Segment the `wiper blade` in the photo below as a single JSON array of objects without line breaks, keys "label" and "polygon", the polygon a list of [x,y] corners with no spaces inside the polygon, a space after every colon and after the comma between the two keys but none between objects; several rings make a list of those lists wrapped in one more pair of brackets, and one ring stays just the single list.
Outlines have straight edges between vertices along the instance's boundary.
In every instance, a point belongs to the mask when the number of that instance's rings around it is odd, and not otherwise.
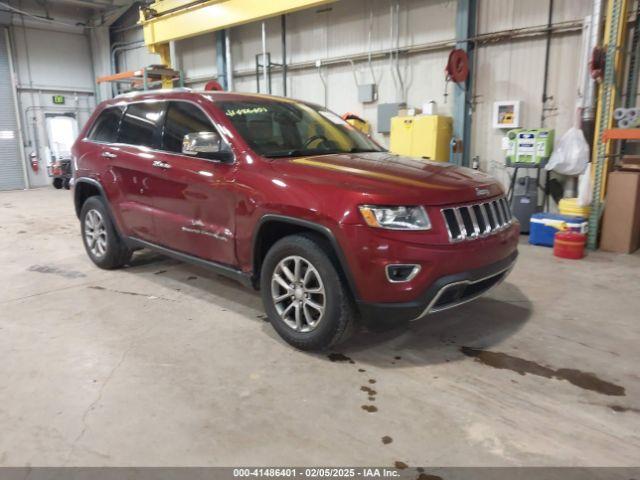
[{"label": "wiper blade", "polygon": [[359,148],[356,147],[346,151],[336,150],[304,150],[296,149],[272,152],[262,155],[267,158],[275,158],[298,157],[303,156],[326,155],[339,154],[358,153],[362,153],[383,152],[383,150]]},{"label": "wiper blade", "polygon": [[280,158],[289,157],[302,156],[309,155],[310,153],[302,151],[303,150],[287,150],[289,151],[274,152],[262,155],[267,158]]},{"label": "wiper blade", "polygon": [[379,153],[385,151],[383,150],[373,149],[359,148],[355,147],[351,149],[350,149],[348,153],[375,153],[373,152]]}]

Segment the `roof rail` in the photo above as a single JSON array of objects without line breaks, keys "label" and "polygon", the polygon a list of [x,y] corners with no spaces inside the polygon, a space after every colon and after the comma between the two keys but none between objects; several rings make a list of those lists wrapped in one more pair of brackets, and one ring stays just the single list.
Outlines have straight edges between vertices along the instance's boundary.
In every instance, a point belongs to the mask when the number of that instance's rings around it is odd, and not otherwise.
[{"label": "roof rail", "polygon": [[153,94],[160,93],[158,94],[167,93],[171,93],[190,92],[194,91],[190,88],[184,87],[180,87],[176,88],[162,89],[151,90],[147,90],[133,91],[125,93],[120,94],[113,98],[129,98],[147,94]]}]

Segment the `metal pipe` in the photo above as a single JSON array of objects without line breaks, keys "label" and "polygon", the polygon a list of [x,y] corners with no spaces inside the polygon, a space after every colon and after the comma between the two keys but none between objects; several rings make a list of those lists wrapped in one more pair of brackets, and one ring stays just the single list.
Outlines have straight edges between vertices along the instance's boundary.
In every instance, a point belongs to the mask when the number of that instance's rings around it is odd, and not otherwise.
[{"label": "metal pipe", "polygon": [[[603,7],[603,0],[593,0],[591,19],[591,32],[587,56],[589,57],[594,48],[599,44],[602,33]],[[597,85],[595,80],[591,78],[587,73],[589,79],[587,83],[584,95],[584,109],[582,115],[582,120],[592,123],[595,118],[596,96]],[[589,71],[589,62],[587,58],[585,65]]]},{"label": "metal pipe", "polygon": [[[140,48],[144,46],[144,41],[135,41],[133,42],[121,42],[115,43],[111,50],[111,73],[115,75],[116,71],[117,55],[121,52],[135,49]],[[117,95],[116,85],[112,82],[112,95]]]},{"label": "metal pipe", "polygon": [[282,54],[282,70],[283,92],[283,96],[287,97],[287,76],[288,72],[287,63],[287,32],[286,13],[281,16]]},{"label": "metal pipe", "polygon": [[91,30],[87,30],[85,34],[89,50],[90,62],[91,76],[93,80],[93,91],[94,97],[96,101],[96,105],[100,101],[99,96],[99,88],[97,82],[95,81],[96,77],[95,66],[95,60],[93,44],[91,36],[92,34]]},{"label": "metal pipe", "polygon": [[59,92],[76,93],[89,96],[94,95],[94,91],[86,89],[81,89],[70,87],[51,86],[41,85],[34,84],[33,87],[26,85],[21,85],[17,85],[17,89],[23,91],[29,91],[31,90],[36,91]]},{"label": "metal pipe", "polygon": [[593,0],[591,18],[590,38],[589,40],[584,63],[586,70],[585,75],[587,79],[584,93],[583,104],[583,108],[581,114],[581,127],[589,145],[593,145],[593,138],[595,130],[595,122],[597,103],[597,81],[590,76],[590,57],[593,50],[600,42],[603,30],[603,26],[604,4],[603,0]]},{"label": "metal pipe", "polygon": [[231,30],[226,28],[225,33],[225,41],[226,73],[226,85],[228,91],[234,91],[233,74],[233,61],[231,47]]},{"label": "metal pipe", "polygon": [[114,4],[110,2],[100,2],[96,0],[88,1],[90,0],[58,0],[59,3],[64,3],[77,6],[99,10],[112,9],[114,8]]},{"label": "metal pipe", "polygon": [[[411,55],[453,49],[457,42],[475,42],[476,46],[488,43],[494,44],[504,41],[510,41],[547,35],[548,29],[546,25],[541,26],[511,29],[479,35],[459,40],[453,39],[417,44],[400,49],[399,53],[403,55]],[[359,53],[326,58],[322,60],[322,66],[329,66],[350,65],[351,61],[358,62],[368,62],[369,53]],[[576,21],[558,22],[552,26],[552,34],[568,34],[582,31],[583,27],[582,20]],[[306,70],[317,70],[316,60],[310,60],[292,63],[288,63],[287,68],[288,72]],[[234,78],[240,78],[256,75],[255,67],[233,71]],[[383,49],[371,52],[371,60],[387,59],[392,49]],[[215,79],[215,76],[188,77],[185,83],[197,83]],[[275,66],[273,70],[277,71],[282,67]]]},{"label": "metal pipe", "polygon": [[268,94],[272,94],[271,93],[269,86],[268,78],[268,74],[267,70],[269,67],[267,64],[267,44],[266,27],[266,23],[264,20],[262,23],[262,55],[263,77],[265,84],[265,90]]},{"label": "metal pipe", "polygon": [[367,60],[369,69],[372,79],[372,83],[375,84],[379,83],[376,78],[373,68],[372,61],[372,38],[374,19],[373,3],[371,3],[370,15],[369,26],[368,39]]},{"label": "metal pipe", "polygon": [[394,8],[393,4],[390,3],[390,9],[389,13],[390,17],[390,31],[389,36],[390,40],[389,57],[389,67],[394,84],[394,87],[396,91],[396,100],[398,97],[398,84],[396,74],[394,67],[394,54],[397,53],[395,48],[394,39],[394,35],[395,31],[394,26],[395,17]]},{"label": "metal pipe", "polygon": [[401,95],[401,102],[406,102],[406,94],[405,83],[401,73],[399,61],[400,41],[400,7],[399,3],[396,3],[396,44],[395,67],[400,87]]},{"label": "metal pipe", "polygon": [[549,5],[548,14],[546,42],[545,53],[545,60],[543,81],[542,104],[540,126],[544,127],[547,100],[551,99],[547,96],[548,90],[549,65],[550,61],[551,33],[552,22],[553,16],[554,0],[549,0]]}]

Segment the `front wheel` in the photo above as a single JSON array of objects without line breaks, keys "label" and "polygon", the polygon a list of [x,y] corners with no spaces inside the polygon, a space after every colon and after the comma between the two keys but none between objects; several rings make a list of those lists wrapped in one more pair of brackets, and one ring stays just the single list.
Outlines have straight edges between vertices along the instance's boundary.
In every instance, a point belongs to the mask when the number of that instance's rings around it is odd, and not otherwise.
[{"label": "front wheel", "polygon": [[261,269],[261,291],[263,303],[271,323],[279,335],[292,346],[302,350],[323,350],[345,340],[352,329],[354,314],[353,303],[336,266],[332,250],[321,237],[310,234],[300,234],[283,238],[274,244],[267,254]]},{"label": "front wheel", "polygon": [[118,234],[110,217],[109,211],[103,198],[98,196],[93,196],[86,200],[82,207],[80,217],[83,242],[87,253],[91,260],[99,267],[105,269],[115,269],[124,266],[130,259],[133,251],[127,247]]}]

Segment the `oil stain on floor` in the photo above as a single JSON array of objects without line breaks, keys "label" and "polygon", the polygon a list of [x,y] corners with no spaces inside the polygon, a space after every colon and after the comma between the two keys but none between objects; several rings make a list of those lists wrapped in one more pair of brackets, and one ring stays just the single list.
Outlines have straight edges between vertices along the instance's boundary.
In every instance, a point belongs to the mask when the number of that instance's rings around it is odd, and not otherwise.
[{"label": "oil stain on floor", "polygon": [[475,361],[494,368],[511,370],[522,375],[529,374],[551,379],[552,378],[566,381],[580,388],[596,392],[604,395],[613,396],[624,396],[626,392],[624,387],[615,384],[601,379],[591,372],[584,372],[580,370],[565,368],[555,369],[547,366],[541,365],[533,361],[524,359],[500,352],[495,352],[463,346],[459,349],[464,355],[474,358]]},{"label": "oil stain on floor", "polygon": [[66,270],[58,267],[47,265],[33,265],[28,268],[28,272],[29,271],[48,274],[52,274],[60,276],[71,279],[87,277],[84,273],[70,270]]},{"label": "oil stain on floor", "polygon": [[355,361],[349,357],[341,353],[331,353],[327,355],[328,359],[332,362],[346,362],[351,364],[355,364]]},{"label": "oil stain on floor", "polygon": [[631,407],[627,407],[619,405],[609,405],[609,408],[615,412],[620,413],[630,412],[633,413],[640,413],[640,409]]}]

